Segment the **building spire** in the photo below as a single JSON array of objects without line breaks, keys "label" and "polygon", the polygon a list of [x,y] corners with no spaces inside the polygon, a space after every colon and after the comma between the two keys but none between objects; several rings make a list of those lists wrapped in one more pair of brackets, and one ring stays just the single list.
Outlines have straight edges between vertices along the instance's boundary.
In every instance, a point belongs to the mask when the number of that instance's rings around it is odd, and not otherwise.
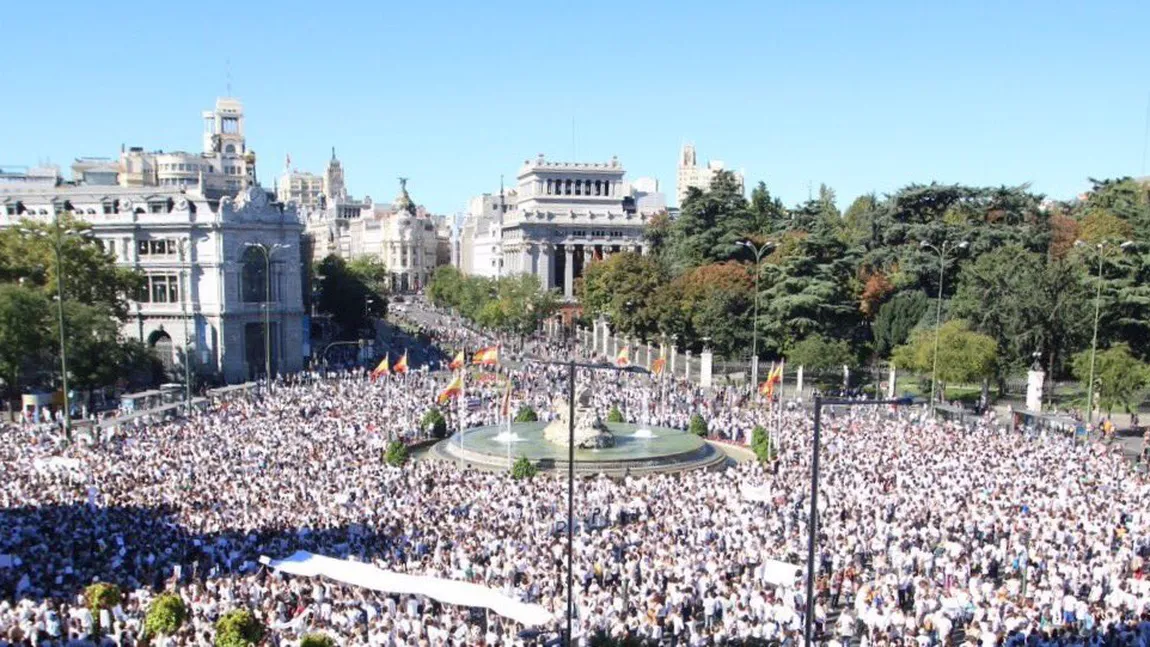
[{"label": "building spire", "polygon": [[331,160],[333,162],[337,161],[335,148],[336,147],[332,146]]}]

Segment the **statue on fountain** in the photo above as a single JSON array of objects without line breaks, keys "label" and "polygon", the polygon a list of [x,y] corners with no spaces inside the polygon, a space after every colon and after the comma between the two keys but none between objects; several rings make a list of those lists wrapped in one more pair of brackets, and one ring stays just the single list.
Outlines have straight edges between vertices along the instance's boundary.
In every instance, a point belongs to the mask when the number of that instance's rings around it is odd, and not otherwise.
[{"label": "statue on fountain", "polygon": [[[575,418],[574,441],[576,448],[585,449],[595,449],[615,446],[615,439],[591,404],[591,390],[585,387],[577,393],[575,408]],[[570,438],[569,419],[570,402],[558,395],[552,402],[553,408],[559,416],[544,429],[544,438],[555,445],[567,446]]]}]

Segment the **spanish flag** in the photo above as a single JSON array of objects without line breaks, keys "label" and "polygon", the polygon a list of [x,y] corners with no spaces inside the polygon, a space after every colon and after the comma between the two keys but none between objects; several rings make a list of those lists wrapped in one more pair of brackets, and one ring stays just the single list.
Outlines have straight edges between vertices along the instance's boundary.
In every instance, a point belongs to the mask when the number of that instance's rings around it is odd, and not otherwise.
[{"label": "spanish flag", "polygon": [[474,354],[472,360],[472,364],[477,365],[492,366],[498,363],[498,346],[493,346],[481,349]]},{"label": "spanish flag", "polygon": [[408,370],[408,354],[406,350],[405,350],[404,354],[399,361],[398,360],[394,367],[392,371],[396,374],[405,374]]},{"label": "spanish flag", "polygon": [[625,346],[619,353],[616,358],[615,362],[618,367],[625,367],[630,364],[629,355],[629,346]]},{"label": "spanish flag", "polygon": [[439,393],[436,399],[439,404],[444,404],[450,399],[458,396],[462,392],[463,386],[462,375],[457,375],[447,386],[444,390]]},{"label": "spanish flag", "polygon": [[450,370],[457,370],[461,368],[465,365],[465,352],[461,349],[449,365]]},{"label": "spanish flag", "polygon": [[760,385],[759,390],[760,394],[769,398],[772,396],[776,385],[780,384],[782,377],[783,366],[780,362],[779,364],[772,364],[772,368],[766,380]]},{"label": "spanish flag", "polygon": [[666,364],[666,360],[661,357],[654,360],[652,364],[652,373],[656,375],[660,375],[664,371]]},{"label": "spanish flag", "polygon": [[390,374],[389,359],[389,354],[385,354],[383,359],[371,373],[371,379],[373,381],[382,375],[386,375]]}]

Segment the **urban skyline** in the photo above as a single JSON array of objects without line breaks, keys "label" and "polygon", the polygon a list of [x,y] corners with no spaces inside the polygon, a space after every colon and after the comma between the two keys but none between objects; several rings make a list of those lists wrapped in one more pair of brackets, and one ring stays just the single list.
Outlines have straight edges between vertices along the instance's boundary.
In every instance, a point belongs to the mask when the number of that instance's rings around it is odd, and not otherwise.
[{"label": "urban skyline", "polygon": [[[835,9],[739,6],[703,15],[638,3],[603,14],[543,9],[531,16],[498,7],[354,7],[340,12],[270,13],[258,3],[226,10],[232,24],[260,25],[235,32],[234,42],[250,42],[253,30],[276,35],[277,46],[217,47],[219,12],[207,9],[180,16],[188,49],[203,52],[175,83],[162,57],[135,60],[130,75],[117,66],[93,67],[67,78],[69,93],[95,105],[116,105],[114,110],[77,110],[75,101],[9,101],[0,110],[5,122],[25,124],[4,134],[0,163],[33,165],[44,158],[66,167],[75,156],[113,156],[121,144],[196,150],[195,133],[172,127],[208,101],[231,93],[245,102],[251,147],[260,155],[261,183],[269,186],[289,153],[296,168],[320,171],[335,145],[348,170],[347,185],[362,195],[391,195],[395,176],[409,176],[412,188],[434,213],[460,213],[470,197],[497,189],[499,178],[540,153],[557,160],[584,161],[621,158],[635,174],[655,177],[670,195],[681,145],[691,141],[705,157],[745,171],[748,190],[762,180],[788,204],[798,203],[823,182],[835,189],[842,207],[864,191],[889,192],[911,183],[1022,184],[1055,198],[1071,198],[1089,186],[1086,178],[1142,175],[1148,88],[1128,74],[1150,62],[1136,30],[1150,9],[1137,3],[1117,3],[1052,11],[1038,3],[940,8],[903,4]],[[51,19],[54,31],[102,28],[124,18],[115,11],[82,6],[49,18],[21,6],[8,12],[15,49],[42,49],[35,40]],[[58,73],[69,63],[49,50],[34,68],[9,70],[9,84],[30,96],[60,96]],[[344,38],[337,49],[304,33],[337,34],[349,14],[389,25],[384,49]],[[108,57],[159,47],[168,40],[165,30],[143,30],[131,39],[104,43]],[[616,25],[630,25],[652,37],[617,38],[591,17],[598,14]],[[159,9],[140,4],[123,8],[136,21],[156,20]],[[572,47],[532,46],[537,33]],[[482,34],[507,47],[470,47],[455,41],[486,42]],[[618,68],[616,60],[641,61],[631,73]],[[704,38],[715,44],[706,53],[691,44]],[[591,68],[609,73],[580,80]],[[522,66],[522,51],[531,52],[531,65]]]}]

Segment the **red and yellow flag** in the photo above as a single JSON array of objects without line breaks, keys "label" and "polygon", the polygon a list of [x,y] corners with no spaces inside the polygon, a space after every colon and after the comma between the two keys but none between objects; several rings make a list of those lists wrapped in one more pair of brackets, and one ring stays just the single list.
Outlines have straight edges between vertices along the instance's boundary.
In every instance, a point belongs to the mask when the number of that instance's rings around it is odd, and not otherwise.
[{"label": "red and yellow flag", "polygon": [[382,375],[386,375],[390,374],[389,359],[389,354],[385,354],[383,359],[371,373],[371,378],[373,381]]},{"label": "red and yellow flag", "polygon": [[408,354],[406,350],[400,360],[394,365],[393,372],[396,374],[405,374],[408,370]]},{"label": "red and yellow flag", "polygon": [[625,367],[630,364],[629,353],[629,346],[625,346],[618,354],[615,360],[616,365],[619,367]]},{"label": "red and yellow flag", "polygon": [[666,364],[666,360],[661,357],[654,360],[652,364],[652,373],[656,375],[660,375],[664,371]]},{"label": "red and yellow flag", "polygon": [[782,363],[774,364],[773,362],[772,368],[766,380],[760,384],[759,389],[760,394],[767,397],[772,397],[776,385],[781,383],[783,367]]},{"label": "red and yellow flag", "polygon": [[481,349],[474,354],[472,360],[472,364],[477,365],[492,366],[498,363],[498,346],[493,346]]},{"label": "red and yellow flag", "polygon": [[461,368],[465,365],[465,352],[461,349],[449,365],[450,370],[457,370]]},{"label": "red and yellow flag", "polygon": [[447,386],[444,390],[439,393],[436,399],[439,404],[443,404],[453,397],[457,397],[461,394],[463,387],[462,375],[457,375]]}]

